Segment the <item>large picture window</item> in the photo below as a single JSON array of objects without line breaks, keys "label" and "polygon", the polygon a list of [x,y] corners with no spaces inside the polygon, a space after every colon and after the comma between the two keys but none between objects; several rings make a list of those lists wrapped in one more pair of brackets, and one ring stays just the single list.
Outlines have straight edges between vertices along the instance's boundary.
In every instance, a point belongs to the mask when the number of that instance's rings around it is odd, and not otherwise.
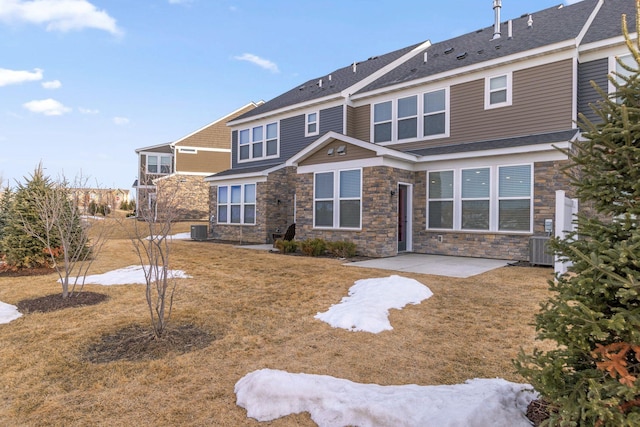
[{"label": "large picture window", "polygon": [[362,174],[360,169],[349,170],[331,171],[316,173],[314,177],[314,226],[322,228],[338,228],[357,229],[361,228],[361,178]]},{"label": "large picture window", "polygon": [[256,184],[240,184],[242,185],[218,186],[217,215],[218,215],[217,222],[231,224],[256,224]]},{"label": "large picture window", "polygon": [[496,166],[440,171],[432,171],[428,173],[427,195],[427,229],[443,229],[475,231],[512,232],[531,232],[532,225],[533,181],[533,169],[531,164],[521,165]]},{"label": "large picture window", "polygon": [[276,157],[278,154],[278,123],[271,123],[266,125],[253,127],[249,129],[243,129],[238,132],[238,161],[244,161],[257,160],[265,158]]}]

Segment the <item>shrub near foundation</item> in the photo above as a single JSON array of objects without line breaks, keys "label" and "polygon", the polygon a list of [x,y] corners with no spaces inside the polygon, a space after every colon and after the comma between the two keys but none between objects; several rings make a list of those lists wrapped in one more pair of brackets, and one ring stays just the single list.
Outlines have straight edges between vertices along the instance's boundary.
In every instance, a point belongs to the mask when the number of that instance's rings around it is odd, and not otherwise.
[{"label": "shrub near foundation", "polygon": [[327,242],[327,248],[328,252],[337,257],[342,258],[350,258],[356,256],[356,244],[352,242],[346,241],[337,241]]},{"label": "shrub near foundation", "polygon": [[301,252],[308,256],[320,256],[325,254],[327,250],[327,244],[325,240],[318,238],[310,239],[302,241],[299,244]]},{"label": "shrub near foundation", "polygon": [[298,247],[298,243],[295,241],[288,241],[280,239],[278,239],[275,243],[275,247],[282,253],[294,253],[297,251]]}]

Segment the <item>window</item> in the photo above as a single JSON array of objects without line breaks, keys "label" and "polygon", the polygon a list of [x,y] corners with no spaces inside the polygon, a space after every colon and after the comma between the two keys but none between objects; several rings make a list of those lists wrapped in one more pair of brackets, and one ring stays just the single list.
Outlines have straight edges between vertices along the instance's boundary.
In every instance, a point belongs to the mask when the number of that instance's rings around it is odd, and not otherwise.
[{"label": "window", "polygon": [[485,78],[485,109],[495,108],[512,105],[512,94],[511,73],[498,76]]},{"label": "window", "polygon": [[436,135],[447,134],[446,105],[446,91],[443,89],[433,92],[425,93],[423,97],[424,106],[423,125],[423,136],[432,136]]},{"label": "window", "polygon": [[496,166],[440,171],[432,171],[428,172],[427,195],[427,229],[442,229],[501,232],[531,232],[532,218],[533,169],[531,164],[523,165]]},{"label": "window", "polygon": [[374,141],[375,143],[391,141],[392,133],[392,102],[390,101],[385,102],[374,105]]},{"label": "window", "polygon": [[499,230],[510,231],[529,231],[531,222],[531,165],[520,165],[518,166],[508,166],[499,168]]},{"label": "window", "polygon": [[[633,75],[634,73],[626,68],[625,66],[629,67],[635,70],[638,66],[634,58],[631,54],[620,56],[615,58],[615,71],[616,75],[614,77],[618,84],[622,85],[626,84],[625,79]],[[616,90],[615,86],[611,83],[609,83],[610,87],[610,92],[615,92]],[[619,104],[623,102],[618,96],[615,101]],[[619,64],[621,61],[624,65]]]},{"label": "window", "polygon": [[147,155],[147,166],[146,164],[147,173],[154,174],[170,174],[172,167],[172,157],[164,155]]},{"label": "window", "polygon": [[271,123],[264,126],[256,126],[250,129],[243,129],[238,132],[238,157],[239,161],[246,161],[278,156],[278,127],[277,123]]},{"label": "window", "polygon": [[429,138],[446,137],[449,131],[448,102],[449,90],[445,88],[418,95],[400,98],[394,101],[389,101],[373,104],[373,139],[374,143],[399,142],[425,137]]},{"label": "window", "polygon": [[462,170],[462,229],[481,230],[489,230],[490,185],[490,172],[489,168],[474,169]]},{"label": "window", "polygon": [[243,224],[255,224],[256,218],[256,184],[242,184],[244,185],[218,186],[218,210],[218,223]]},{"label": "window", "polygon": [[429,197],[428,206],[428,227],[432,228],[453,229],[453,224],[454,182],[453,171],[445,171],[441,172],[430,172],[428,179],[428,193]]},{"label": "window", "polygon": [[318,113],[314,112],[315,113],[310,113],[306,114],[306,125],[305,136],[312,136],[317,135],[319,134],[318,119]]},{"label": "window", "polygon": [[397,139],[399,140],[417,137],[417,123],[418,119],[417,104],[417,96],[410,96],[412,97],[402,98],[398,100],[398,116]]},{"label": "window", "polygon": [[316,173],[314,179],[314,227],[336,228],[359,229],[361,225],[361,169],[350,170],[332,171]]}]

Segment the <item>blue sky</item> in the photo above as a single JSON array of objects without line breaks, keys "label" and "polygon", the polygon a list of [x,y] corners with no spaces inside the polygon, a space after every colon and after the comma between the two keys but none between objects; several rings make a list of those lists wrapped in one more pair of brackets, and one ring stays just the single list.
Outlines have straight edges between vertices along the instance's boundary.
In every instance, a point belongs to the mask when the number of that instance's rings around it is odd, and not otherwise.
[{"label": "blue sky", "polygon": [[[5,182],[23,181],[41,161],[48,176],[88,177],[92,186],[130,188],[137,174],[135,149],[174,141],[253,101],[268,100],[306,81],[358,61],[427,40],[435,42],[493,25],[493,0],[428,1],[352,0],[307,1],[295,0],[0,0],[0,178]],[[503,0],[502,21],[563,3],[559,0]]]}]

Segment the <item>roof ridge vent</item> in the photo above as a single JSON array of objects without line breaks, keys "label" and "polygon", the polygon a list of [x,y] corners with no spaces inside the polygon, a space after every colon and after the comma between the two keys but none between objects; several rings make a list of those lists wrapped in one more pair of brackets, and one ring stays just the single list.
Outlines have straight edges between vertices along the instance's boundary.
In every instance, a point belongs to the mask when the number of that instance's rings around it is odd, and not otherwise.
[{"label": "roof ridge vent", "polygon": [[497,39],[501,37],[500,24],[500,15],[502,4],[502,0],[493,0],[493,6],[495,18],[494,25],[494,34],[492,40],[493,40]]}]

